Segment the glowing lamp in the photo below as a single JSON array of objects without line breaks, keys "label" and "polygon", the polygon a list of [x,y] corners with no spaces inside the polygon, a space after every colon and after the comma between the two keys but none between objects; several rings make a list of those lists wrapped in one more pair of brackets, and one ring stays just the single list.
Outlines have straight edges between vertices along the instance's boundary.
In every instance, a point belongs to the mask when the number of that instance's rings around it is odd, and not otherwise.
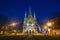
[{"label": "glowing lamp", "polygon": [[12,26],[16,26],[18,24],[14,22],[10,25]]},{"label": "glowing lamp", "polygon": [[48,29],[48,27],[46,26],[44,26],[44,29]]},{"label": "glowing lamp", "polygon": [[48,28],[48,32],[52,31],[50,30],[52,29]]},{"label": "glowing lamp", "polygon": [[53,23],[49,22],[48,21],[47,26],[51,26],[52,24]]}]

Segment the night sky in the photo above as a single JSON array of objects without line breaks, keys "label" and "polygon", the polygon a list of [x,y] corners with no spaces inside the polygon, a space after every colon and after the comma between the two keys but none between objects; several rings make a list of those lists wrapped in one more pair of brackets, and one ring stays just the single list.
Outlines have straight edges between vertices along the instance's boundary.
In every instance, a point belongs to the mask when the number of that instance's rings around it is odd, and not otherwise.
[{"label": "night sky", "polygon": [[43,21],[49,17],[50,16],[52,16],[52,13],[58,11],[60,11],[60,1],[56,0],[0,0],[0,15],[4,15],[12,19],[22,20],[24,17],[25,11],[28,12],[29,10],[29,6],[31,6],[32,11],[32,15],[35,10],[36,14],[36,17],[39,22]]}]

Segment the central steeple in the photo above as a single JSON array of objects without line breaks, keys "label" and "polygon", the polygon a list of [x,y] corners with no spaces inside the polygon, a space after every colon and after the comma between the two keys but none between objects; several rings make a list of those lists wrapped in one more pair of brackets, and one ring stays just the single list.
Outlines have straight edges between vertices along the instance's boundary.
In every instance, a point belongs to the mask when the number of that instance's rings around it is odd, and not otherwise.
[{"label": "central steeple", "polygon": [[32,18],[32,16],[31,7],[29,7],[29,11],[28,18]]}]

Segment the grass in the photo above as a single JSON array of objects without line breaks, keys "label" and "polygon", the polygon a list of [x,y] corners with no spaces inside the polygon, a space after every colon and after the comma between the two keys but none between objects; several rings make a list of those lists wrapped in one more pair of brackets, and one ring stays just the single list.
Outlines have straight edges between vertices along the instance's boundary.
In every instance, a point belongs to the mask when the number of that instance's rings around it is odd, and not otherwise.
[{"label": "grass", "polygon": [[27,36],[0,36],[0,40],[60,40],[60,36],[29,36],[31,37]]}]

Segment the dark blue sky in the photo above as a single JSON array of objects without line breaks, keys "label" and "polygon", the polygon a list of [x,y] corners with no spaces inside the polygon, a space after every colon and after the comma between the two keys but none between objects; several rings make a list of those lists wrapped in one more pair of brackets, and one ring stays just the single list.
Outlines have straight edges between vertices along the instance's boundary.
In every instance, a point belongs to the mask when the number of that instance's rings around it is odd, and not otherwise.
[{"label": "dark blue sky", "polygon": [[47,17],[52,15],[52,12],[60,11],[60,1],[58,0],[0,0],[0,15],[3,14],[1,15],[5,15],[9,17],[10,18],[15,19],[13,18],[20,20],[22,20],[24,18],[24,14],[26,14],[23,12],[27,11],[28,13],[29,7],[30,5],[32,9],[32,15],[34,11],[36,12],[36,16],[38,21],[41,21],[39,22],[46,20],[44,19],[49,18]]}]

